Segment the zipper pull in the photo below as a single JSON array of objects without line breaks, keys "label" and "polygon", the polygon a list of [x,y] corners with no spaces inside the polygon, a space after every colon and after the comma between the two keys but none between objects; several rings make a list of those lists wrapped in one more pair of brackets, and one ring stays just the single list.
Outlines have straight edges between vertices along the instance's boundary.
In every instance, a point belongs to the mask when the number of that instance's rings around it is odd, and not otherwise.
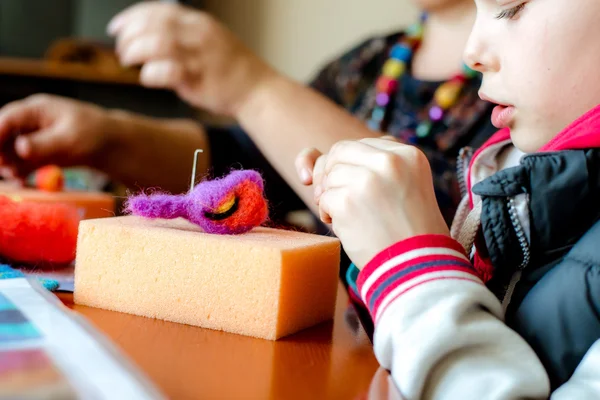
[{"label": "zipper pull", "polygon": [[509,285],[505,294],[502,301],[502,306],[504,314],[505,314],[507,309],[509,305],[514,292],[515,288],[517,284],[520,280],[522,274],[522,270],[517,270],[512,276]]}]

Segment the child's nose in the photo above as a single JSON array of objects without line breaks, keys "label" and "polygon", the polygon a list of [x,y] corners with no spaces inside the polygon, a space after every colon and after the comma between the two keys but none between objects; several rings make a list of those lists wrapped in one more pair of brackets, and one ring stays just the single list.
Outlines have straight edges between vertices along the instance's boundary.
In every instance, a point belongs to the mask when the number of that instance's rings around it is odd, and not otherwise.
[{"label": "child's nose", "polygon": [[472,69],[481,73],[490,72],[496,72],[500,69],[498,58],[494,56],[493,51],[486,41],[483,33],[480,28],[480,24],[476,22],[474,26],[464,51],[463,55],[464,63]]},{"label": "child's nose", "polygon": [[473,34],[471,34],[470,38],[464,51],[463,56],[464,61],[466,65],[472,69],[481,73],[486,72],[486,68],[484,63],[482,61],[481,52],[482,54],[481,45],[473,39]]},{"label": "child's nose", "polygon": [[473,70],[477,71],[481,73],[487,72],[488,70],[484,64],[471,58],[469,58],[465,56],[465,62],[467,66],[468,66]]}]

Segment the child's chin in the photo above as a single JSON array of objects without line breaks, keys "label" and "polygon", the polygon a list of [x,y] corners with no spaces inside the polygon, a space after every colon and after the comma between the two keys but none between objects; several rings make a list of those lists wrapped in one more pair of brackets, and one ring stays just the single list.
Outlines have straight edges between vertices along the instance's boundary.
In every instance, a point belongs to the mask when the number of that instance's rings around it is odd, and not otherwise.
[{"label": "child's chin", "polygon": [[511,139],[514,145],[521,151],[525,153],[532,153],[536,151],[546,143],[542,140],[540,138],[533,129],[527,129],[523,127],[518,126],[514,126],[510,128],[511,135]]}]

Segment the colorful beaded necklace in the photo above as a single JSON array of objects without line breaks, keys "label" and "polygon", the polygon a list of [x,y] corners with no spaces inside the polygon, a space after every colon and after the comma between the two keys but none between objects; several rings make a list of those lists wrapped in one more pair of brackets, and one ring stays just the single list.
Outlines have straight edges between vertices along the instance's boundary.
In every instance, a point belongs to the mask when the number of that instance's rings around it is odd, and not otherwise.
[{"label": "colorful beaded necklace", "polygon": [[[398,42],[391,48],[389,58],[383,66],[381,75],[376,82],[376,90],[375,105],[368,123],[369,129],[383,131],[387,128],[389,116],[389,106],[393,101],[394,95],[398,93],[400,80],[410,65],[414,51],[420,46],[423,34],[424,26],[427,17],[424,13],[419,22],[410,27]],[[435,92],[432,100],[428,107],[428,120],[421,121],[416,128],[415,134],[419,138],[425,138],[429,136],[435,124],[444,120],[447,110],[456,104],[467,81],[477,77],[478,73],[463,63],[462,71],[446,82],[440,85]]]}]

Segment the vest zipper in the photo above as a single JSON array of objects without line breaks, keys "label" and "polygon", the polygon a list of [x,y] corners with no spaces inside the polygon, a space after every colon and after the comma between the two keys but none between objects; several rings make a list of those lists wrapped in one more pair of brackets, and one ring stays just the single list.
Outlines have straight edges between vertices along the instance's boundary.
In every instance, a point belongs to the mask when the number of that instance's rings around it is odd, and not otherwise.
[{"label": "vest zipper", "polygon": [[513,198],[509,197],[507,200],[508,211],[511,223],[514,229],[516,235],[523,255],[523,259],[521,263],[513,274],[506,292],[503,299],[502,304],[504,311],[506,311],[512,297],[514,290],[522,275],[522,271],[526,268],[530,261],[531,255],[529,244],[519,218]]},{"label": "vest zipper", "polygon": [[522,270],[529,264],[531,255],[528,241],[519,219],[515,204],[514,199],[509,197],[508,200],[508,210],[511,222],[515,231],[521,250],[523,255],[523,259],[521,263],[517,269]]},{"label": "vest zipper", "polygon": [[468,167],[474,153],[473,148],[467,146],[460,149],[459,154],[457,158],[457,179],[459,186],[461,197],[462,198],[468,195],[469,188],[467,188],[467,184],[466,175],[468,172]]}]

